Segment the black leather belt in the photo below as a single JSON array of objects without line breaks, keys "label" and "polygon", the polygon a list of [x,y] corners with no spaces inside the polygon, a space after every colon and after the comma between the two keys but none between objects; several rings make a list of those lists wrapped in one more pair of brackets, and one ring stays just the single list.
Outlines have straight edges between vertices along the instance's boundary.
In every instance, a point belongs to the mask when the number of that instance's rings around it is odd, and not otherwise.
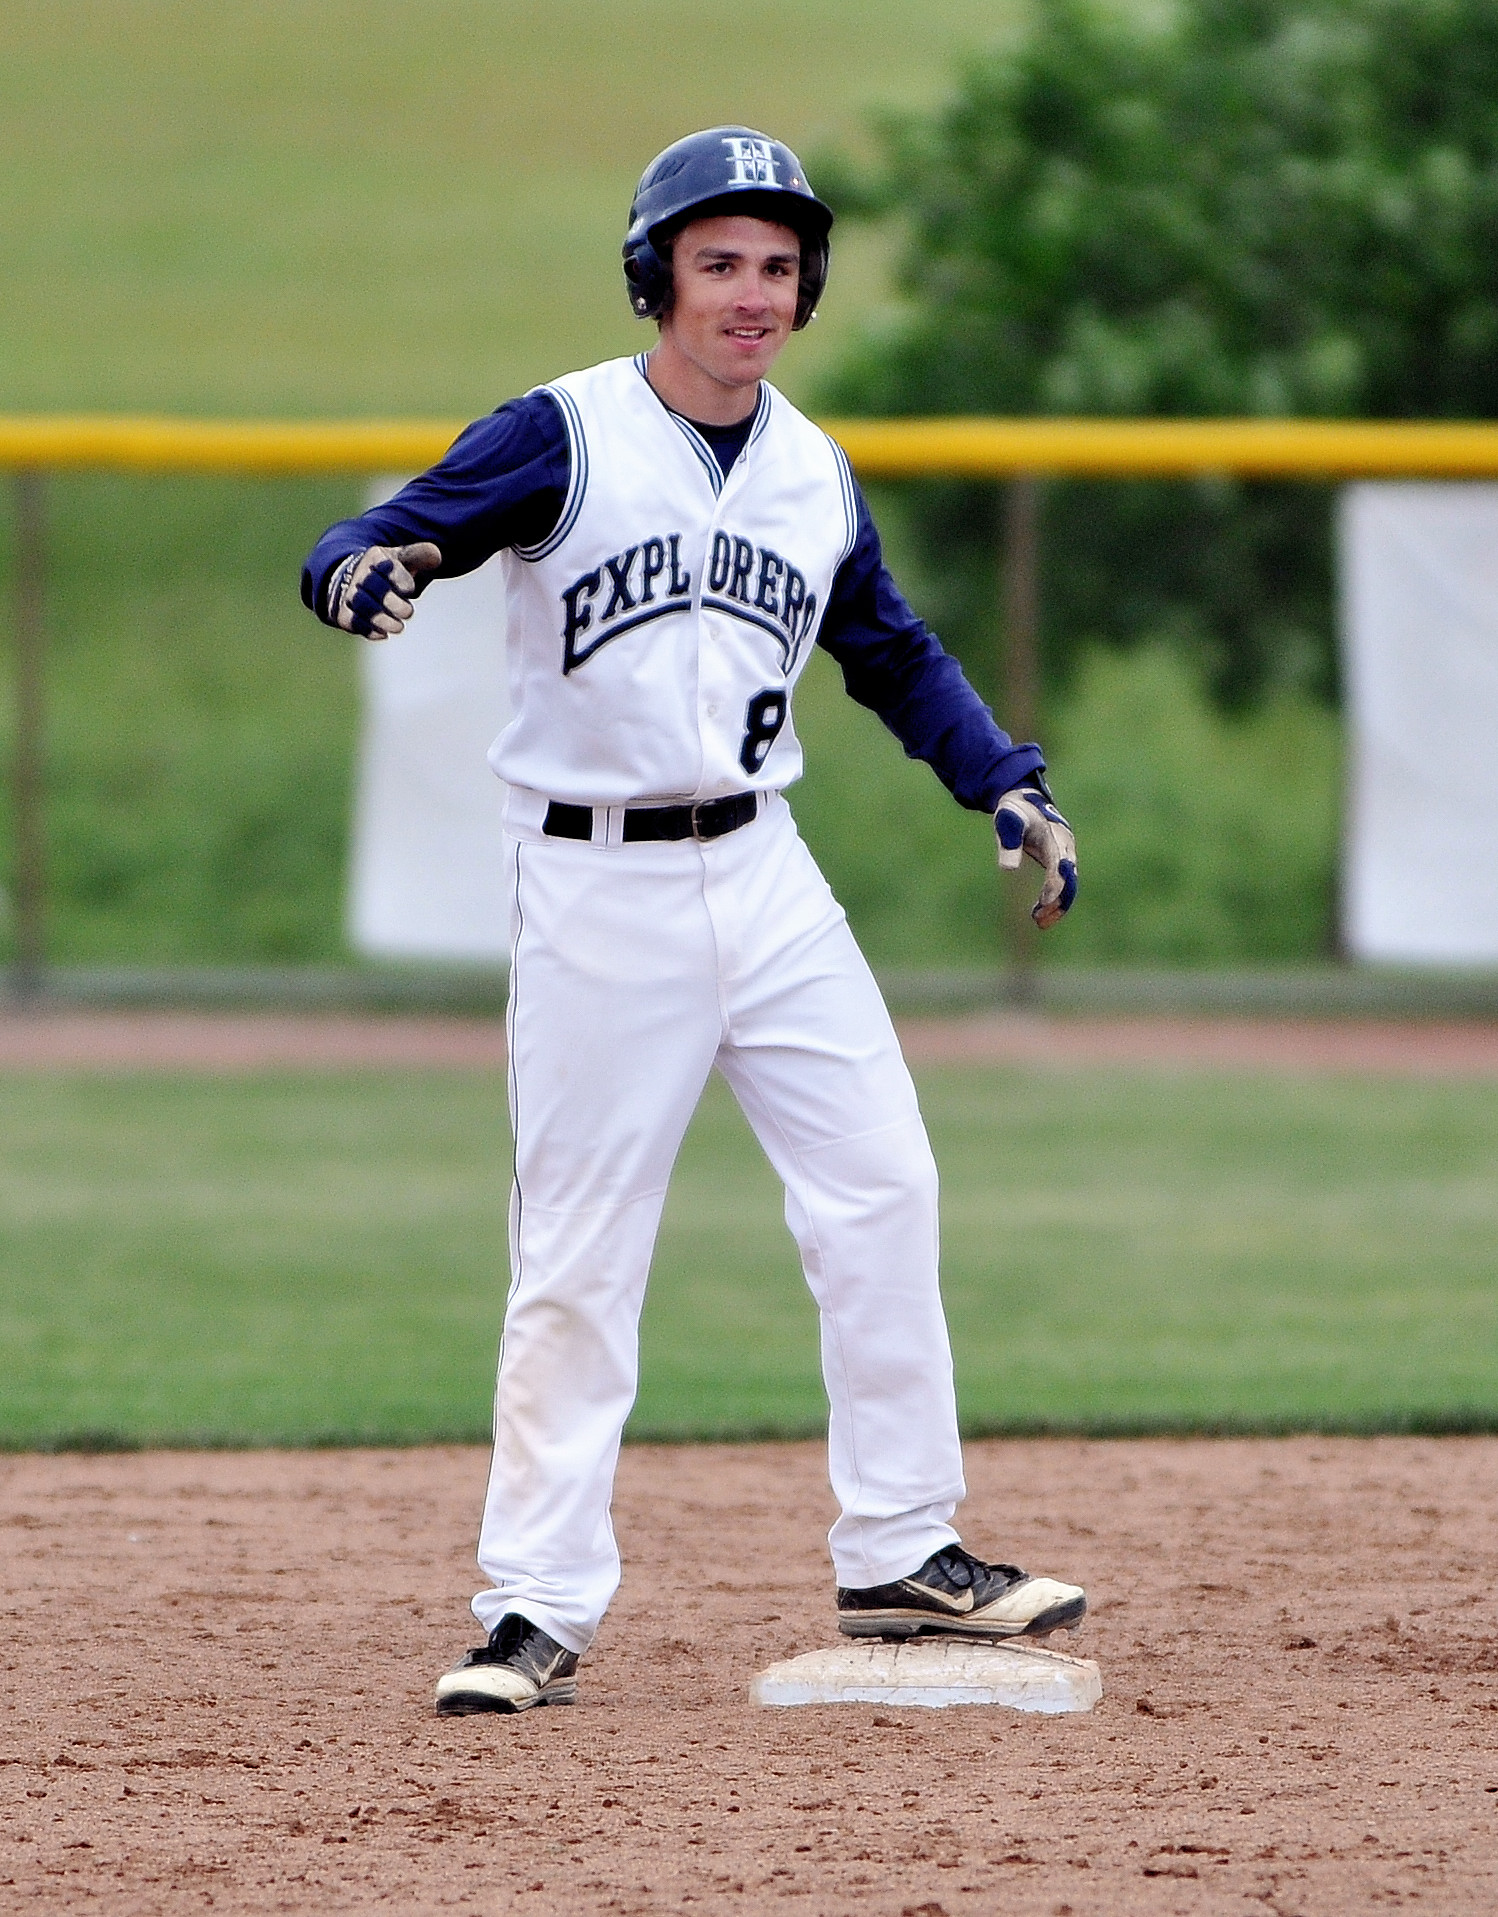
[{"label": "black leather belt", "polygon": [[[714,840],[741,828],[758,816],[758,794],[750,792],[690,805],[629,808],[624,814],[622,836],[624,843],[653,841]],[[543,823],[544,834],[591,843],[594,835],[594,808],[555,801],[549,804]]]}]

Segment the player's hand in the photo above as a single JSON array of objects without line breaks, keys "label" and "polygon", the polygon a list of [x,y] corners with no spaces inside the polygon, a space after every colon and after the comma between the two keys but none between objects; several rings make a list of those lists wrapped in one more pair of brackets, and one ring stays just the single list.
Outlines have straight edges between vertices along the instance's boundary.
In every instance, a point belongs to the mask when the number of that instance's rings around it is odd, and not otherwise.
[{"label": "player's hand", "polygon": [[1031,913],[1035,922],[1042,931],[1057,923],[1073,904],[1077,890],[1077,859],[1074,835],[1038,775],[1033,775],[1003,796],[995,816],[1000,870],[1018,870],[1026,854],[1046,870],[1040,898]]},{"label": "player's hand", "polygon": [[329,586],[329,624],[375,641],[400,634],[414,609],[414,601],[426,583],[425,577],[441,565],[441,550],[429,541],[392,548],[374,546],[344,561]]}]

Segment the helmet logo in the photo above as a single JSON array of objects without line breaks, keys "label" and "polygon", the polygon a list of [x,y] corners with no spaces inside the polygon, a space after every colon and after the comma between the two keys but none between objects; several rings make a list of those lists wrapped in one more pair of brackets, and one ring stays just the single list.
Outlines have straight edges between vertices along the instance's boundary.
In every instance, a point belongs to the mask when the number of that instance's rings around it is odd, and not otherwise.
[{"label": "helmet logo", "polygon": [[732,174],[730,183],[735,186],[763,185],[774,188],[780,185],[772,143],[766,139],[737,136],[724,136],[722,143],[728,149]]}]

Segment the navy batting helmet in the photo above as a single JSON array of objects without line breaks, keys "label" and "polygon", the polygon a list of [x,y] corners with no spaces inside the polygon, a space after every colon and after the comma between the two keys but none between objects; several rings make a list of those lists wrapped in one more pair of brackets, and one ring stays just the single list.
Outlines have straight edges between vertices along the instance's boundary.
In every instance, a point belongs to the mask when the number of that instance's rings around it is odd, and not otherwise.
[{"label": "navy batting helmet", "polygon": [[633,311],[641,318],[658,318],[667,307],[671,287],[670,240],[690,219],[725,212],[745,213],[791,226],[801,238],[800,282],[794,329],[807,325],[825,288],[829,259],[828,234],[834,218],[830,209],[814,196],[797,156],[783,144],[744,126],[723,126],[695,133],[675,142],[650,163],[636,188],[623,249],[624,273]]}]

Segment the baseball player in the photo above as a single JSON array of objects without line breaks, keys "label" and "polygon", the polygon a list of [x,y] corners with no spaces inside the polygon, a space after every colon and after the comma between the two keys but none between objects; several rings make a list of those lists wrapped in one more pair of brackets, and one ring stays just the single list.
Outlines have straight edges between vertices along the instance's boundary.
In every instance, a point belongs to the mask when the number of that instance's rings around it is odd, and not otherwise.
[{"label": "baseball player", "polygon": [[472,1603],[487,1639],[438,1682],[439,1712],[513,1711],[575,1699],[575,1674],[620,1579],[610,1508],[620,1435],[636,1391],[638,1318],[668,1179],[687,1124],[713,1066],[724,1074],[786,1189],[785,1209],[820,1316],[831,1482],[841,1511],[829,1534],[840,1628],[852,1636],[1041,1634],[1082,1618],[1082,1590],[969,1554],[950,1523],[964,1490],[948,1339],[937,1283],[937,1177],[912,1085],[876,984],[781,795],[802,771],[791,696],[814,645],[838,661],[849,689],[968,806],[994,815],[1002,868],[1031,856],[1046,872],[1035,921],[1052,926],[1076,895],[1075,843],[1046,789],[1039,747],[1012,743],[899,593],[845,455],[764,378],[787,339],[811,319],[827,278],[831,218],[789,148],[747,128],[722,126],[677,141],[644,172],[622,252],[632,309],[659,329],[651,351],[557,378],[467,428],[444,458],[383,506],[329,529],[308,559],[302,596],[325,623],[375,640],[399,635],[423,584],[504,554],[512,718],[489,755],[503,782],[512,960],[508,1021],[514,1153],[509,1292],[498,1374],[494,1449],[477,1557],[488,1582]]}]

